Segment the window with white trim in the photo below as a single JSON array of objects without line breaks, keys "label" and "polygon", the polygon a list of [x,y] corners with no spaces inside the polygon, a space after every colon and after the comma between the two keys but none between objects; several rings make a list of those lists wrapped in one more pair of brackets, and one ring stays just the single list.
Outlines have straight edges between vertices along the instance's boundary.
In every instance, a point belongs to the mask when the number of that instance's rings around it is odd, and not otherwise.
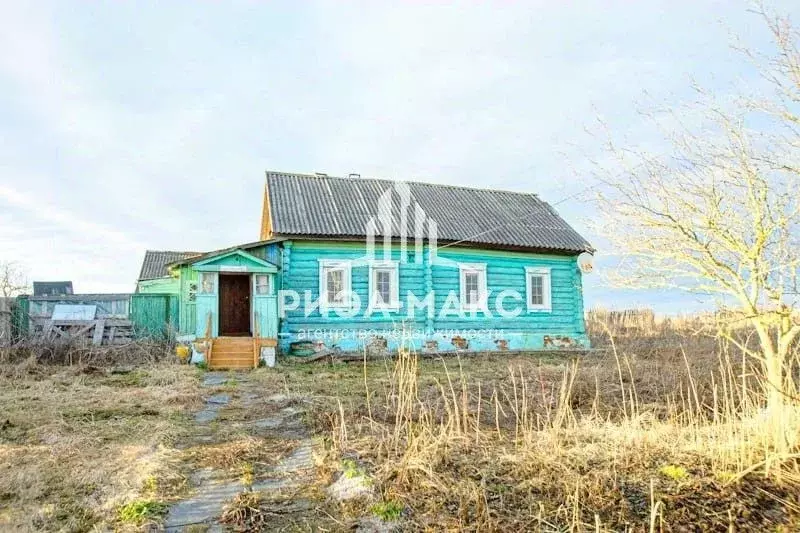
[{"label": "window with white trim", "polygon": [[255,295],[268,295],[271,293],[270,280],[270,276],[265,274],[259,274],[255,276]]},{"label": "window with white trim", "polygon": [[399,270],[397,261],[375,261],[370,264],[370,309],[399,309]]},{"label": "window with white trim", "polygon": [[215,288],[216,274],[209,272],[202,272],[200,275],[200,289],[201,287],[200,294],[215,294]]},{"label": "window with white trim", "polygon": [[320,303],[323,308],[344,308],[349,306],[349,295],[351,291],[351,266],[349,261],[333,260],[320,260],[320,279],[319,283],[320,289]]},{"label": "window with white trim", "polygon": [[482,309],[486,307],[487,294],[486,271],[486,266],[483,264],[459,264],[460,280],[460,303],[463,310],[469,311]]},{"label": "window with white trim", "polygon": [[551,273],[549,268],[526,267],[527,306],[529,310],[542,310],[547,311],[551,310]]}]

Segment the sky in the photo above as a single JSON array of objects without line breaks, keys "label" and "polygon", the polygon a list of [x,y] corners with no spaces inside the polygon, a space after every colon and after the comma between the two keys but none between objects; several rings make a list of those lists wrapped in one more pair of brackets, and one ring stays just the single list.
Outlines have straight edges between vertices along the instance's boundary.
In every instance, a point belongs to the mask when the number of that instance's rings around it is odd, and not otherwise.
[{"label": "sky", "polygon": [[[622,291],[609,286],[602,275],[616,256],[590,228],[603,218],[584,201],[592,181],[590,161],[603,159],[602,142],[590,132],[600,117],[614,136],[639,142],[650,134],[639,110],[647,101],[676,106],[692,98],[691,82],[722,93],[759,83],[756,75],[731,46],[734,35],[755,49],[769,48],[762,21],[742,1],[595,2],[66,2],[0,0],[0,260],[21,262],[31,280],[73,280],[76,292],[132,292],[145,249],[206,251],[258,239],[265,170],[405,179],[537,193],[597,247],[596,272],[585,278],[586,307],[650,307],[663,314],[706,308],[710,303],[682,293]],[[791,2],[778,2],[775,8],[790,14]]]}]

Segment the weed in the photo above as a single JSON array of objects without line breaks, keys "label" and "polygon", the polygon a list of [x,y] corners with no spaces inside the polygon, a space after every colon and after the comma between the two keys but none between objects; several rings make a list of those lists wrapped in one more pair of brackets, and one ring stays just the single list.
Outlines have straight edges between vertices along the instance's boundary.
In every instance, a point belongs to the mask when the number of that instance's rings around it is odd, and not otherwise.
[{"label": "weed", "polygon": [[130,502],[118,508],[117,515],[120,522],[140,525],[153,520],[157,519],[165,514],[167,510],[167,505],[158,501],[143,499],[139,499]]},{"label": "weed", "polygon": [[404,507],[401,503],[393,500],[389,500],[387,501],[382,501],[372,506],[371,510],[372,514],[386,522],[395,521],[401,517]]},{"label": "weed", "polygon": [[145,478],[142,485],[142,492],[145,494],[152,495],[158,492],[158,480],[156,476],[150,475]]},{"label": "weed", "polygon": [[202,371],[206,371],[208,370],[208,366],[206,361],[202,361],[200,362],[199,362],[194,366],[198,369]]},{"label": "weed", "polygon": [[231,501],[227,503],[220,518],[220,522],[232,526],[238,530],[251,531],[256,531],[263,530],[267,517],[260,508],[262,504],[262,497],[260,493],[247,491],[238,494]]},{"label": "weed", "polygon": [[254,481],[254,468],[253,464],[248,462],[243,464],[241,469],[242,473],[240,479],[243,485],[250,491]]},{"label": "weed", "polygon": [[659,470],[661,474],[675,481],[682,481],[688,477],[688,473],[685,468],[675,465],[669,464],[662,466]]},{"label": "weed", "polygon": [[348,459],[342,460],[342,469],[344,477],[348,479],[352,479],[358,477],[364,477],[364,471],[358,465],[354,460]]}]

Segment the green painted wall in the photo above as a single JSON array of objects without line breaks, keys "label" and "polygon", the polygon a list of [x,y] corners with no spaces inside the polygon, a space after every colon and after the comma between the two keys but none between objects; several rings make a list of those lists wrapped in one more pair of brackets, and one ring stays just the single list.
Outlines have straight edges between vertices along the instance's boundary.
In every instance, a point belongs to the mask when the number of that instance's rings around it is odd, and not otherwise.
[{"label": "green painted wall", "polygon": [[139,281],[137,284],[137,292],[140,293],[175,294],[180,294],[180,279],[176,277],[165,277],[156,279]]}]

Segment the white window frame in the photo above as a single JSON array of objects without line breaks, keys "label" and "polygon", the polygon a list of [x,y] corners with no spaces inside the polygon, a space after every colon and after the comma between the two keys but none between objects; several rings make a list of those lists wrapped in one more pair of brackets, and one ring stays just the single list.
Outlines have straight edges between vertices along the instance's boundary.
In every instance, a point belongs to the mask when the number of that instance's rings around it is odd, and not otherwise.
[{"label": "white window frame", "polygon": [[[217,295],[218,277],[217,273],[213,272],[209,272],[201,271],[198,277],[198,285],[199,289],[198,294],[205,296]],[[205,282],[207,278],[209,282],[211,287],[209,291],[206,290]]]},{"label": "white window frame", "polygon": [[[345,309],[350,308],[351,304],[349,295],[352,293],[352,274],[351,276],[352,267],[351,262],[346,260],[319,259],[319,279],[320,309],[324,310],[329,309]],[[344,291],[347,296],[342,302],[329,302],[327,290],[327,270],[340,269],[344,272],[343,277],[343,283]]]},{"label": "white window frame", "polygon": [[[550,268],[542,267],[525,267],[526,297],[526,302],[528,311],[543,311],[548,312],[552,311],[551,293],[552,277]],[[542,277],[543,304],[531,304],[532,290],[531,277],[538,276]]]},{"label": "white window frame", "polygon": [[[400,306],[399,293],[399,262],[392,260],[385,260],[383,261],[371,261],[369,265],[369,310],[399,310]],[[375,278],[377,271],[390,270],[390,283],[390,302],[385,302],[379,301]]]},{"label": "white window frame", "polygon": [[[460,306],[462,311],[471,311],[486,310],[488,301],[487,279],[486,272],[486,265],[481,263],[459,263],[459,270]],[[479,293],[478,302],[471,304],[467,304],[466,291],[466,273],[478,273],[478,285]]]},{"label": "white window frame", "polygon": [[[272,295],[272,280],[270,274],[260,274],[256,273],[258,274],[254,274],[253,287],[255,296],[267,296]],[[261,286],[266,286],[266,292],[259,292],[259,287],[263,287]],[[259,284],[259,279],[262,278],[265,280],[265,284]]]}]

